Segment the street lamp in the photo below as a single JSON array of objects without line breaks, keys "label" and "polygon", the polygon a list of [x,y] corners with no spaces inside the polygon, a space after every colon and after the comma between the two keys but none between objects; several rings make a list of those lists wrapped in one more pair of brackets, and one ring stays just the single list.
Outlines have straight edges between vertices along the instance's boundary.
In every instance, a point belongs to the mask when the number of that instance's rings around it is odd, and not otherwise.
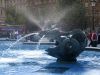
[{"label": "street lamp", "polygon": [[95,12],[94,14],[95,11],[94,8],[96,4],[97,0],[89,0],[91,1],[92,11],[92,23],[93,21],[92,25],[92,29],[94,32],[95,28],[95,23],[94,18],[95,14],[94,16]]}]

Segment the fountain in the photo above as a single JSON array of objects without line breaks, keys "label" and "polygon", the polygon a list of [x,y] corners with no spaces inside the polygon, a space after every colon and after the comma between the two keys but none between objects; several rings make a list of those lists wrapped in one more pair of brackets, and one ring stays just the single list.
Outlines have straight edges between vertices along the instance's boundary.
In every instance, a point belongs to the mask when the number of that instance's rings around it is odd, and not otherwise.
[{"label": "fountain", "polygon": [[[44,18],[41,13],[42,12],[38,12],[41,14],[39,16],[43,19],[44,23],[43,25],[41,24],[40,23],[39,19],[35,17],[32,12],[26,9],[21,9],[17,12],[20,12],[29,20],[33,23],[34,23],[43,30],[37,33],[29,33],[22,37],[12,44],[12,40],[10,44],[8,41],[7,45],[8,43],[7,48],[9,45],[9,48],[5,51],[6,50],[2,50],[2,46],[5,47],[2,41],[1,40],[0,51],[0,75],[18,75],[22,74],[31,75],[37,74],[38,75],[63,75],[84,75],[82,74],[86,75],[91,74],[95,72],[97,74],[95,75],[99,75],[100,73],[99,68],[100,70],[100,53],[93,52],[89,51],[84,51],[87,44],[87,39],[83,31],[79,30],[77,30],[66,32],[60,31],[57,25],[58,25],[59,21],[63,18],[66,13],[66,11],[65,12],[63,11],[59,13],[59,12],[52,13],[51,12],[51,10],[49,11],[51,14],[49,14],[45,16],[48,18]],[[38,42],[37,43],[35,42],[36,45],[30,44],[23,44],[23,41],[21,40],[33,35],[39,36]],[[55,42],[55,46],[54,43],[52,48],[51,49],[49,44],[48,47],[47,47],[43,45],[41,47],[41,45],[43,38],[46,38],[50,40]],[[52,24],[52,28],[49,27],[47,23],[48,20],[52,21],[56,20],[56,24],[56,25],[53,25]],[[15,45],[19,44],[20,41],[22,41],[20,45],[21,49],[16,49],[16,47],[12,48]],[[76,62],[78,59],[78,63],[58,63],[61,62]],[[66,9],[70,12],[72,8],[71,6],[71,9]],[[26,48],[21,48],[23,47],[25,47]],[[51,21],[50,24],[52,23]],[[56,13],[56,17],[55,15]],[[49,29],[46,29],[47,28]],[[3,54],[5,55],[2,55]]]},{"label": "fountain", "polygon": [[37,36],[41,37],[39,41],[38,39],[39,42],[37,43],[36,50],[39,50],[39,48],[41,41],[44,37],[46,37],[50,40],[54,40],[56,41],[55,43],[55,47],[53,48],[48,48],[46,51],[49,53],[47,54],[57,58],[57,61],[63,61],[72,62],[76,62],[76,58],[80,55],[80,53],[84,51],[84,50],[87,45],[87,39],[84,33],[80,30],[76,30],[69,32],[63,32],[56,28],[55,29],[42,31],[38,33],[31,33],[27,35],[26,35],[18,40],[10,46],[7,50],[8,50],[21,40],[29,36],[34,35],[39,35]]},{"label": "fountain", "polygon": [[63,61],[66,62],[64,61],[69,62],[76,62],[76,58],[80,55],[80,53],[84,51],[84,50],[87,45],[87,39],[84,33],[80,30],[75,30],[71,32],[65,33],[66,32],[61,32],[58,30],[51,30],[47,31],[44,31],[40,34],[44,34],[43,33],[47,36],[44,37],[48,37],[50,39],[56,40],[56,47],[52,48],[48,48],[46,51],[49,53],[47,54],[57,58],[57,61]]},{"label": "fountain", "polygon": [[[38,10],[39,16],[40,17],[36,18],[38,16],[33,15],[32,12],[25,7],[23,9],[21,8],[17,9],[19,13],[24,14],[24,15],[27,19],[33,23],[34,23],[40,27],[42,31],[38,33],[38,36],[42,37],[38,43],[36,47],[36,49],[40,50],[39,49],[39,48],[41,41],[42,38],[46,37],[50,40],[52,40],[56,41],[56,47],[52,48],[49,48],[45,51],[47,51],[49,55],[56,57],[58,61],[65,61],[72,62],[76,61],[76,57],[80,55],[79,54],[83,51],[87,44],[87,40],[85,35],[82,31],[78,30],[77,30],[70,32],[62,32],[54,26],[55,28],[56,29],[48,28],[50,29],[46,30],[47,25],[46,27],[47,24],[44,23],[49,20],[51,21],[55,21],[56,24],[59,23],[60,20],[66,15],[71,12],[73,12],[71,11],[75,8],[73,7],[66,9],[60,11],[60,13],[55,10],[56,11],[52,13],[54,14],[50,13],[51,14],[45,13],[49,16],[45,17],[47,16],[41,16],[43,12],[39,11]],[[34,33],[31,33],[23,37],[18,40],[7,49],[10,49],[12,47],[21,40],[29,36],[34,35]],[[40,18],[42,17],[42,23],[40,19]]]}]

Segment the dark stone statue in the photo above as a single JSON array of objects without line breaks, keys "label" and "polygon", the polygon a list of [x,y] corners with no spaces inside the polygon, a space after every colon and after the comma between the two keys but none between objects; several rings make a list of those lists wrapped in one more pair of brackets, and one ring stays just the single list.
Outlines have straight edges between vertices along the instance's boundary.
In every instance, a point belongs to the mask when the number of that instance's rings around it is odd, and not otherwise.
[{"label": "dark stone statue", "polygon": [[45,36],[56,41],[56,47],[52,48],[48,48],[46,51],[49,53],[47,54],[57,58],[57,61],[70,62],[76,62],[77,60],[76,59],[79,55],[80,53],[84,51],[84,50],[87,45],[87,39],[85,35],[86,34],[82,32],[84,31],[79,30],[75,30],[71,32],[65,33],[66,32],[61,32],[58,30],[52,30],[44,33],[47,35]]}]

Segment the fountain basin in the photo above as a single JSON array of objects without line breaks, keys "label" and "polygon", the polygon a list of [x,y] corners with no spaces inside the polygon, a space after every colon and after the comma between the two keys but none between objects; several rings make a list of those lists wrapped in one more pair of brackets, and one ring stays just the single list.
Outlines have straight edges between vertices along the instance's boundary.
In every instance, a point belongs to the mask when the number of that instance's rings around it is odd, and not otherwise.
[{"label": "fountain basin", "polygon": [[[41,45],[55,45],[55,42],[43,42],[41,43],[39,44]],[[37,45],[39,43],[37,42],[23,42],[23,44]]]},{"label": "fountain basin", "polygon": [[[48,52],[44,51],[50,47],[52,47],[52,45],[40,45],[40,49],[38,50],[34,49],[36,48],[36,45],[30,44],[20,44],[19,48],[17,45],[14,45],[18,47],[16,47],[11,48],[8,52],[7,50],[3,48],[3,51],[2,48],[3,47],[7,46],[13,43],[15,41],[0,41],[0,58],[1,59],[0,62],[0,75],[22,75],[20,74],[27,75],[42,75],[40,74],[45,75],[63,75],[61,74],[66,75],[86,75],[90,74],[93,75],[95,71],[95,75],[99,75],[100,73],[100,53],[91,51],[85,51],[83,52],[77,57],[78,63],[64,63],[56,62],[57,58],[55,58],[46,54]],[[4,54],[4,56],[1,55],[3,52]]]}]

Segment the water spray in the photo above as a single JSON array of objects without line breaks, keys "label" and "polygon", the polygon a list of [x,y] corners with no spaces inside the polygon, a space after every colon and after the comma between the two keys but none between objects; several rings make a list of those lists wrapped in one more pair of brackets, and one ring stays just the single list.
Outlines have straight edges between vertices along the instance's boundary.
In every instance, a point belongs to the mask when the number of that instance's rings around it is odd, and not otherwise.
[{"label": "water spray", "polygon": [[11,45],[9,47],[7,50],[10,50],[10,48],[17,44],[19,42],[27,37],[28,37],[32,35],[38,35],[40,33],[32,33],[28,34],[22,37],[15,42]]}]

